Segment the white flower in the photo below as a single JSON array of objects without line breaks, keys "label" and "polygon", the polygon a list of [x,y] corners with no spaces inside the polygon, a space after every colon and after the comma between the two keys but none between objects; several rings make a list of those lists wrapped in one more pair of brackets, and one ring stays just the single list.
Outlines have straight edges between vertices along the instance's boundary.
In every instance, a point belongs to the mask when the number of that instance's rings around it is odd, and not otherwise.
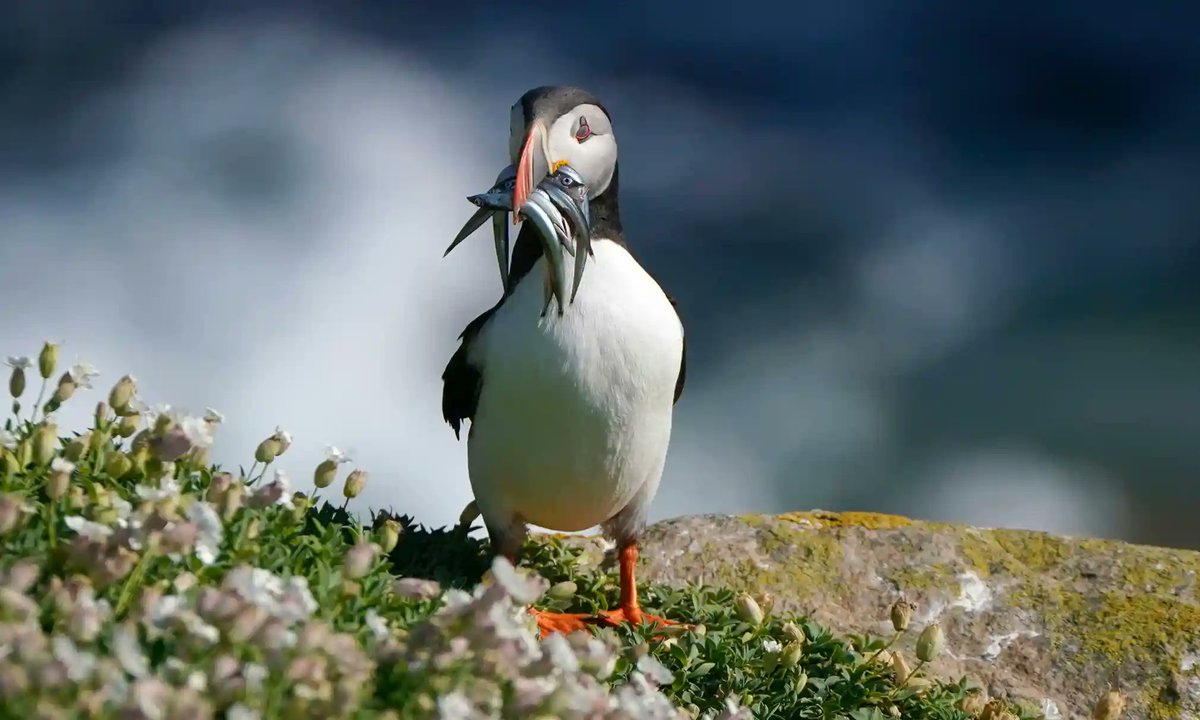
[{"label": "white flower", "polygon": [[222,423],[225,421],[225,417],[222,413],[215,409],[210,407],[206,407],[204,417],[203,415],[205,421],[216,424]]},{"label": "white flower", "polygon": [[518,603],[526,604],[535,601],[542,595],[546,588],[540,586],[546,584],[543,579],[541,583],[522,576],[507,558],[498,555],[493,561],[491,569],[496,582]]},{"label": "white flower", "polygon": [[220,633],[218,629],[205,621],[193,612],[187,611],[177,615],[176,618],[180,620],[191,635],[197,638],[205,641],[211,644],[215,644],[220,639]]},{"label": "white flower", "polygon": [[0,447],[7,448],[5,449],[13,450],[17,447],[18,442],[15,435],[6,429],[0,428]]},{"label": "white flower", "polygon": [[80,535],[95,540],[106,538],[114,532],[111,527],[85,519],[82,516],[75,515],[64,518],[64,522],[68,528]]},{"label": "white flower", "polygon": [[188,519],[199,527],[199,534],[196,541],[194,551],[196,556],[203,565],[212,565],[218,556],[223,538],[223,526],[219,515],[209,503],[197,500],[188,507],[187,514]]},{"label": "white flower", "polygon": [[673,674],[659,661],[650,655],[643,655],[637,662],[637,670],[644,674],[651,682],[657,685],[662,686],[670,685],[674,679]]},{"label": "white flower", "polygon": [[73,682],[80,683],[91,677],[97,662],[95,655],[84,651],[80,651],[71,639],[62,635],[55,635],[51,641],[52,651],[56,659],[66,667],[68,676]]},{"label": "white flower", "polygon": [[235,703],[226,710],[226,720],[260,720],[260,716],[258,712],[241,703]]},{"label": "white flower", "polygon": [[197,692],[203,692],[207,687],[207,678],[203,672],[196,670],[187,675],[185,684],[189,688]]},{"label": "white flower", "polygon": [[92,380],[99,376],[99,372],[96,368],[86,361],[80,360],[68,371],[71,378],[78,386],[90,389],[92,388]]},{"label": "white flower", "polygon": [[117,625],[113,632],[112,647],[116,659],[126,673],[138,678],[143,677],[148,674],[149,668],[147,659],[143,653],[138,639],[136,630],[128,624]]},{"label": "white flower", "polygon": [[188,440],[194,447],[205,448],[211,447],[214,438],[213,431],[213,424],[202,418],[191,416],[185,416],[179,419],[179,426]]},{"label": "white flower", "polygon": [[555,668],[567,674],[573,674],[579,671],[580,665],[577,657],[565,636],[559,633],[554,633],[545,638],[542,642],[542,648]]},{"label": "white flower", "polygon": [[291,433],[283,429],[279,426],[276,426],[275,431],[275,436],[279,441],[285,445],[289,445],[293,442],[293,437]]},{"label": "white flower", "polygon": [[472,720],[476,714],[473,705],[463,692],[459,690],[454,690],[439,697],[436,704],[437,710],[437,716],[439,720]]},{"label": "white flower", "polygon": [[258,488],[254,495],[275,496],[273,504],[289,508],[293,507],[292,497],[293,495],[290,485],[290,481],[285,470],[278,468],[273,471],[273,477],[272,482]]},{"label": "white flower", "polygon": [[768,653],[778,653],[782,651],[782,644],[776,640],[768,638],[763,640],[763,649]]},{"label": "white flower", "polygon": [[51,471],[69,474],[74,472],[76,465],[62,457],[54,457],[51,463]]},{"label": "white flower", "polygon": [[14,369],[26,370],[31,368],[33,365],[32,360],[26,356],[7,356],[6,365]]},{"label": "white flower", "polygon": [[252,692],[258,692],[262,687],[269,674],[267,668],[259,663],[249,662],[244,665],[241,673],[246,683],[246,688]]},{"label": "white flower", "polygon": [[391,635],[391,631],[386,621],[378,613],[373,607],[366,612],[365,619],[366,626],[376,640],[381,640],[385,639]]},{"label": "white flower", "polygon": [[135,492],[139,498],[152,502],[159,502],[179,497],[181,493],[181,488],[178,482],[174,477],[166,476],[161,479],[159,483],[160,487],[156,488],[144,485],[139,485],[135,487]]},{"label": "white flower", "polygon": [[239,594],[248,602],[258,607],[271,616],[289,623],[309,618],[316,610],[318,606],[308,586],[306,577],[294,576],[285,580],[265,569],[243,565],[233,569],[226,576],[224,584],[227,588]]},{"label": "white flower", "polygon": [[349,462],[353,459],[350,456],[334,445],[327,445],[325,448],[327,459],[339,464]]}]

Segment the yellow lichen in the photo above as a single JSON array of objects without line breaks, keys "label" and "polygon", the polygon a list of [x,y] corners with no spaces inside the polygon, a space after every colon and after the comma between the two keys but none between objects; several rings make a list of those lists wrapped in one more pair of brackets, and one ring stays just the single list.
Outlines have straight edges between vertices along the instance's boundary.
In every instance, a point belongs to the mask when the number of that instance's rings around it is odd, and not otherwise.
[{"label": "yellow lichen", "polygon": [[777,519],[794,523],[803,523],[818,527],[858,527],[874,530],[888,530],[912,526],[915,522],[907,517],[878,513],[853,511],[837,512],[814,510],[812,511],[800,511],[785,513],[775,516]]}]

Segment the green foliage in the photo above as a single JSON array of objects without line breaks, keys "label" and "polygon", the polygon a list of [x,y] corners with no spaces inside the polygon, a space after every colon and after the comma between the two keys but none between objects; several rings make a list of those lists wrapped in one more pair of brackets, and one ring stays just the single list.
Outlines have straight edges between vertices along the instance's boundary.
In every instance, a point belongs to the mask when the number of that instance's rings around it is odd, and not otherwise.
[{"label": "green foliage", "polygon": [[[427,529],[407,516],[380,511],[366,525],[316,491],[293,493],[278,467],[292,438],[278,429],[263,460],[233,474],[209,463],[207,453],[221,418],[150,412],[134,400],[122,403],[122,417],[102,406],[88,431],[60,438],[49,462],[33,448],[39,432],[56,431],[39,402],[25,414],[17,402],[0,438],[0,648],[0,717],[267,717],[585,717],[571,706],[604,707],[598,717],[739,717],[880,720],[891,717],[948,720],[970,717],[958,708],[967,683],[932,681],[918,674],[898,681],[882,638],[838,637],[806,618],[767,615],[761,623],[746,622],[727,588],[649,585],[639,589],[649,611],[697,626],[681,633],[625,627],[595,630],[595,636],[537,642],[520,599],[527,594],[538,608],[589,613],[613,607],[619,592],[612,574],[580,570],[578,549],[553,539],[526,543],[526,576],[492,560],[487,544],[462,527]],[[383,522],[396,521],[400,536],[389,554],[380,553]],[[544,595],[545,587],[570,580],[575,593]],[[70,374],[85,387],[95,371]],[[121,423],[137,429],[120,437]]]}]

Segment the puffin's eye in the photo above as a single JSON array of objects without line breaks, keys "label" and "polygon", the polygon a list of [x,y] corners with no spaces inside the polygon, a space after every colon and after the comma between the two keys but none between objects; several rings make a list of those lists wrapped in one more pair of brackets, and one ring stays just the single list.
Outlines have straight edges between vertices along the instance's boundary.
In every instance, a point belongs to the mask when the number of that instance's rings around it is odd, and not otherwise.
[{"label": "puffin's eye", "polygon": [[574,135],[577,142],[582,143],[592,135],[592,132],[588,123],[584,116],[580,116],[578,125]]}]

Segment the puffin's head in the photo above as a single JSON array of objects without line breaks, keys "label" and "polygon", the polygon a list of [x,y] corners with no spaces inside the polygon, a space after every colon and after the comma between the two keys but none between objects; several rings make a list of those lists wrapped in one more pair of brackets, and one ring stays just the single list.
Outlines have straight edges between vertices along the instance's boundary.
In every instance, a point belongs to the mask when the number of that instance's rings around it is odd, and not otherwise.
[{"label": "puffin's head", "polygon": [[542,86],[528,91],[511,108],[509,148],[513,164],[517,169],[517,178],[514,190],[513,208],[521,208],[529,194],[545,176],[564,164],[570,165],[587,185],[590,199],[607,191],[614,175],[617,159],[617,147],[609,113],[594,95],[579,88],[567,86]]}]

